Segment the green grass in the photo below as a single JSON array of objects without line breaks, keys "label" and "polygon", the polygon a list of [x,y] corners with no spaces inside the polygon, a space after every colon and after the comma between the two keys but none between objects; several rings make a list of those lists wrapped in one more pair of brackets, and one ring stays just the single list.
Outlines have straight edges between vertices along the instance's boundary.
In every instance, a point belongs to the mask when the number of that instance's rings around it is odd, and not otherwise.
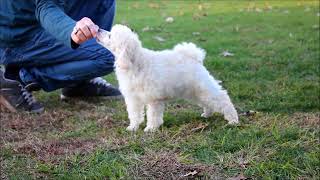
[{"label": "green grass", "polygon": [[[319,179],[320,173],[319,119],[320,95],[319,61],[320,57],[319,36],[319,2],[294,0],[273,1],[191,0],[153,1],[141,0],[118,0],[116,23],[126,23],[137,32],[145,47],[158,50],[172,47],[179,42],[188,41],[195,43],[207,51],[205,66],[217,79],[222,80],[222,84],[228,91],[239,113],[251,110],[259,112],[252,116],[240,116],[241,125],[234,127],[228,126],[222,116],[217,114],[207,120],[200,117],[201,109],[190,102],[179,100],[173,101],[167,105],[164,117],[164,125],[155,134],[144,134],[141,127],[136,134],[125,131],[128,121],[124,101],[84,100],[76,100],[68,102],[59,101],[58,92],[47,93],[41,92],[37,94],[38,99],[45,104],[47,111],[42,115],[18,114],[14,115],[1,111],[1,140],[0,144],[1,178],[16,179],[33,179],[38,178],[61,179],[139,179],[176,178],[194,170],[200,173],[195,177],[211,179],[243,176],[255,179]],[[224,57],[220,54],[226,50],[234,53],[234,57]],[[104,78],[116,84],[116,77],[112,74]],[[166,23],[165,18],[169,16],[174,17],[174,23]],[[165,38],[165,42],[158,42],[153,36]],[[143,31],[148,26],[151,30]],[[272,9],[265,8],[272,5]]]}]

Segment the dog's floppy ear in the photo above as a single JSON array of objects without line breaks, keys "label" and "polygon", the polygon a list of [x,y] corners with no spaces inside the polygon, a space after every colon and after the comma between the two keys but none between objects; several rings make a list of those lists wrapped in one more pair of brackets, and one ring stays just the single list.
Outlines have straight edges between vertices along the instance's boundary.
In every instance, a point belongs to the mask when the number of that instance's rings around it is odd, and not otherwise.
[{"label": "dog's floppy ear", "polygon": [[119,54],[119,57],[118,55],[116,62],[117,60],[117,64],[120,68],[124,69],[127,69],[133,65],[134,61],[134,49],[130,48],[127,46],[123,48]]},{"label": "dog's floppy ear", "polygon": [[118,45],[118,52],[120,52],[118,57],[116,57],[118,62],[118,65],[121,67],[125,67],[129,68],[133,66],[137,62],[135,62],[137,54],[141,45],[141,44],[137,36],[138,35],[133,34],[131,35],[123,38],[125,39]]}]

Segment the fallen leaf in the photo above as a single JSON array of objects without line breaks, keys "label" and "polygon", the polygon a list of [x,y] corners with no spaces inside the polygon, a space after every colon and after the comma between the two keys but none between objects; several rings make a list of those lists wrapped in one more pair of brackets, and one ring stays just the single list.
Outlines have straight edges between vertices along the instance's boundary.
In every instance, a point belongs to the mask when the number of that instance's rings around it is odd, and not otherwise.
[{"label": "fallen leaf", "polygon": [[293,36],[293,34],[291,33],[289,33],[289,37],[292,38]]},{"label": "fallen leaf", "polygon": [[201,17],[201,15],[197,13],[194,13],[193,16],[193,20],[199,20]]},{"label": "fallen leaf", "polygon": [[221,55],[225,57],[234,56],[234,54],[227,51],[224,51],[220,54],[223,54]]},{"label": "fallen leaf", "polygon": [[200,123],[198,126],[190,130],[192,131],[190,132],[194,132],[199,130],[203,131],[207,126],[208,128],[208,123]]},{"label": "fallen leaf", "polygon": [[167,17],[165,21],[168,23],[172,23],[174,20],[174,18],[172,17]]},{"label": "fallen leaf", "polygon": [[235,27],[235,31],[238,32],[239,32],[239,26],[237,24]]},{"label": "fallen leaf", "polygon": [[245,112],[240,114],[242,116],[253,116],[257,114],[258,112],[251,110]]},{"label": "fallen leaf", "polygon": [[255,11],[259,13],[263,12],[261,11],[263,10],[259,8],[255,8]]},{"label": "fallen leaf", "polygon": [[318,18],[320,16],[320,12],[318,12],[317,14]]},{"label": "fallen leaf", "polygon": [[265,9],[268,10],[272,10],[272,6],[268,4],[270,3],[266,2],[265,5]]},{"label": "fallen leaf", "polygon": [[147,5],[151,8],[156,9],[160,8],[160,5],[156,3],[150,3]]},{"label": "fallen leaf", "polygon": [[249,12],[255,9],[255,3],[250,2],[247,7],[247,11]]},{"label": "fallen leaf", "polygon": [[206,38],[200,38],[197,40],[204,42],[208,41],[207,40]]},{"label": "fallen leaf", "polygon": [[239,175],[234,177],[228,178],[228,180],[246,180],[247,179],[242,173],[240,174]]},{"label": "fallen leaf", "polygon": [[308,12],[312,9],[310,7],[306,7],[304,11],[307,12]]},{"label": "fallen leaf", "polygon": [[202,16],[208,16],[208,13],[204,12],[203,14],[202,12]]},{"label": "fallen leaf", "polygon": [[142,32],[146,32],[151,30],[153,29],[148,26],[145,27],[142,29]]},{"label": "fallen leaf", "polygon": [[319,29],[319,25],[313,25],[312,28],[315,29]]},{"label": "fallen leaf", "polygon": [[291,12],[288,10],[283,11],[284,14],[289,14]]},{"label": "fallen leaf", "polygon": [[196,36],[200,35],[200,32],[193,32],[192,35]]},{"label": "fallen leaf", "polygon": [[165,40],[165,39],[159,36],[154,36],[153,38],[158,41],[160,42],[164,42]]},{"label": "fallen leaf", "polygon": [[191,172],[186,173],[188,174],[182,175],[182,177],[184,177],[193,176],[199,173],[195,170]]},{"label": "fallen leaf", "polygon": [[249,162],[242,158],[239,159],[239,164],[241,168],[247,168],[247,165],[249,165]]},{"label": "fallen leaf", "polygon": [[140,5],[140,4],[136,2],[137,3],[135,3],[131,6],[135,9],[139,9]]}]

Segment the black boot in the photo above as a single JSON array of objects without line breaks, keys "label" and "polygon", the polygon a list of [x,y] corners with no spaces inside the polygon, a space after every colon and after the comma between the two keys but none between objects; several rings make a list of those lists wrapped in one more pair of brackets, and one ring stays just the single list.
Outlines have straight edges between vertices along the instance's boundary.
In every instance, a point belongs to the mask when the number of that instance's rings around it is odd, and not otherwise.
[{"label": "black boot", "polygon": [[96,97],[101,96],[99,97],[116,98],[122,98],[122,96],[121,92],[110,84],[106,82],[107,81],[100,77],[98,77],[84,83],[71,87],[67,87],[62,89],[61,98],[62,100],[66,99],[70,97]]}]

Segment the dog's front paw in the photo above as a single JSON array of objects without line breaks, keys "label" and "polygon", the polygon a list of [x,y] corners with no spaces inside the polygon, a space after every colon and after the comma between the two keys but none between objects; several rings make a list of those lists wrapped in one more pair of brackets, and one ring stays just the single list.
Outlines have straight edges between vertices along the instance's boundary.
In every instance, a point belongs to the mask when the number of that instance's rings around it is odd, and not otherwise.
[{"label": "dog's front paw", "polygon": [[239,121],[228,121],[228,124],[231,125],[235,125],[239,123]]},{"label": "dog's front paw", "polygon": [[238,124],[239,123],[239,119],[237,114],[235,113],[231,113],[233,114],[228,114],[224,116],[225,118],[228,122],[228,124],[233,125]]},{"label": "dog's front paw", "polygon": [[211,115],[207,113],[203,113],[202,112],[201,117],[205,118],[209,118],[210,116]]},{"label": "dog's front paw", "polygon": [[147,126],[144,130],[144,132],[155,132],[158,128],[159,127]]},{"label": "dog's front paw", "polygon": [[236,115],[235,117],[233,116],[231,117],[226,117],[226,120],[228,120],[228,124],[231,125],[235,125],[239,123],[238,117]]},{"label": "dog's front paw", "polygon": [[139,126],[134,126],[130,125],[125,129],[128,131],[133,131],[131,132],[137,131],[138,127]]}]

